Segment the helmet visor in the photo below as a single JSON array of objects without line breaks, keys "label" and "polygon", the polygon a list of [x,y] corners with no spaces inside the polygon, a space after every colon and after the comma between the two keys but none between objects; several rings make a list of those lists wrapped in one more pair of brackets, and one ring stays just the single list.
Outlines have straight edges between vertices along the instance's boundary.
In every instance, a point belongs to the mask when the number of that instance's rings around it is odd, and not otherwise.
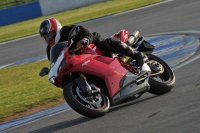
[{"label": "helmet visor", "polygon": [[55,39],[56,33],[55,31],[52,31],[47,34],[42,35],[41,37],[48,43],[49,43]]}]

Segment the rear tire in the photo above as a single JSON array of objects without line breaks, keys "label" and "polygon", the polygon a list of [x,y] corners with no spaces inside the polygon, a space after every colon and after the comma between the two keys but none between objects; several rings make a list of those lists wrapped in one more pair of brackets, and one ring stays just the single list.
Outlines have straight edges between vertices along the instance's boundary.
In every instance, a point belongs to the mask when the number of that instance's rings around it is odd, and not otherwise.
[{"label": "rear tire", "polygon": [[[175,76],[172,70],[171,69],[163,60],[156,56],[151,54],[146,54],[150,61],[153,60],[159,63],[164,68],[164,72],[163,73],[158,75],[159,76],[150,76],[149,81],[150,86],[149,93],[151,93],[157,95],[162,95],[167,93],[171,91],[171,90],[174,86],[175,82]],[[150,68],[152,69],[151,66]]]},{"label": "rear tire", "polygon": [[63,94],[66,101],[72,109],[79,113],[79,114],[83,115],[87,117],[94,118],[100,117],[104,115],[108,112],[110,107],[110,103],[108,98],[106,94],[102,91],[95,94],[92,94],[92,96],[88,96],[88,95],[83,93],[76,83],[72,82],[70,82],[65,85],[63,89]]}]

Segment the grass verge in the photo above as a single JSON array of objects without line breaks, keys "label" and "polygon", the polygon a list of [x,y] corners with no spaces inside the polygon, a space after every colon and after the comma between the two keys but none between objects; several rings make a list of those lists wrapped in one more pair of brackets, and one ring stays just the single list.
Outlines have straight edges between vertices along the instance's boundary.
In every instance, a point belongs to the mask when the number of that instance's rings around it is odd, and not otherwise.
[{"label": "grass verge", "polygon": [[39,61],[22,65],[15,66],[3,69],[0,70],[0,74],[2,78],[1,77],[0,84],[0,121],[3,121],[3,118],[22,112],[26,111],[28,109],[32,109],[36,106],[40,104],[44,104],[52,101],[54,102],[59,100],[62,95],[62,90],[58,88],[55,87],[48,82],[48,76],[41,78],[38,74],[40,70],[43,66],[49,66],[49,64],[47,60],[41,60],[43,61]]},{"label": "grass verge", "polygon": [[[28,112],[35,112],[42,109],[65,101],[62,98],[62,89],[57,88],[49,83],[47,77],[40,78],[38,74],[40,70],[43,66],[49,66],[49,62],[47,60],[39,61],[27,64],[20,65],[2,69],[0,69],[1,80],[0,81],[0,123],[29,114]],[[118,0],[111,0],[104,3],[101,3],[73,10],[51,15],[56,18],[60,21],[62,25],[72,24],[96,18],[107,15],[124,11],[155,3],[162,0],[128,0],[124,1]],[[48,16],[38,18],[18,23],[2,27],[0,27],[0,42],[7,41],[13,39],[30,35],[38,33],[38,27],[41,21]],[[30,111],[36,109],[34,108],[39,108],[34,111]]]}]

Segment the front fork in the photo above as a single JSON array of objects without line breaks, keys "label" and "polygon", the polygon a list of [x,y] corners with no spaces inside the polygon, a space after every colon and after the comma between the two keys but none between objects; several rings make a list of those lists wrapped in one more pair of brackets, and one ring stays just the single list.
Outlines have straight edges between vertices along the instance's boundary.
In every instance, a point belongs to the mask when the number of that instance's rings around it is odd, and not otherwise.
[{"label": "front fork", "polygon": [[83,73],[79,73],[79,76],[81,77],[76,78],[75,81],[79,87],[85,94],[92,95],[92,94],[100,92],[100,89],[93,84],[89,85],[89,83],[88,83],[86,78],[84,74]]}]

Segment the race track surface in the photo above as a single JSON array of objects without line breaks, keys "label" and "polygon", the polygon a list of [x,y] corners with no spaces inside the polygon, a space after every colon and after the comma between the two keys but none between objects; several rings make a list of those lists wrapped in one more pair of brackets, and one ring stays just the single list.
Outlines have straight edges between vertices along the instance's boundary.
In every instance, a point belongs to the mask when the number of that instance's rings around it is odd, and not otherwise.
[{"label": "race track surface", "polygon": [[[61,111],[47,116],[38,118],[36,119],[2,131],[4,133],[72,133],[70,132],[79,133],[159,133],[200,133],[200,69],[200,60],[199,58],[200,52],[197,46],[195,53],[177,67],[177,66],[172,67],[176,76],[176,83],[174,88],[170,93],[161,96],[157,96],[147,93],[143,95],[140,99],[112,108],[108,114],[100,118],[94,119],[87,118],[78,114],[74,111],[70,109]],[[83,23],[82,24],[93,31],[97,31],[102,34],[103,38],[109,36],[122,29],[126,29],[130,31],[138,30],[143,35],[171,32],[200,30],[200,19],[199,15],[200,9],[200,0],[174,0],[161,4],[136,10],[94,21]],[[0,66],[6,64],[29,58],[40,56],[45,54],[45,45],[42,39],[37,35],[30,38],[7,43],[5,44],[0,44],[0,56],[2,57]]]}]

